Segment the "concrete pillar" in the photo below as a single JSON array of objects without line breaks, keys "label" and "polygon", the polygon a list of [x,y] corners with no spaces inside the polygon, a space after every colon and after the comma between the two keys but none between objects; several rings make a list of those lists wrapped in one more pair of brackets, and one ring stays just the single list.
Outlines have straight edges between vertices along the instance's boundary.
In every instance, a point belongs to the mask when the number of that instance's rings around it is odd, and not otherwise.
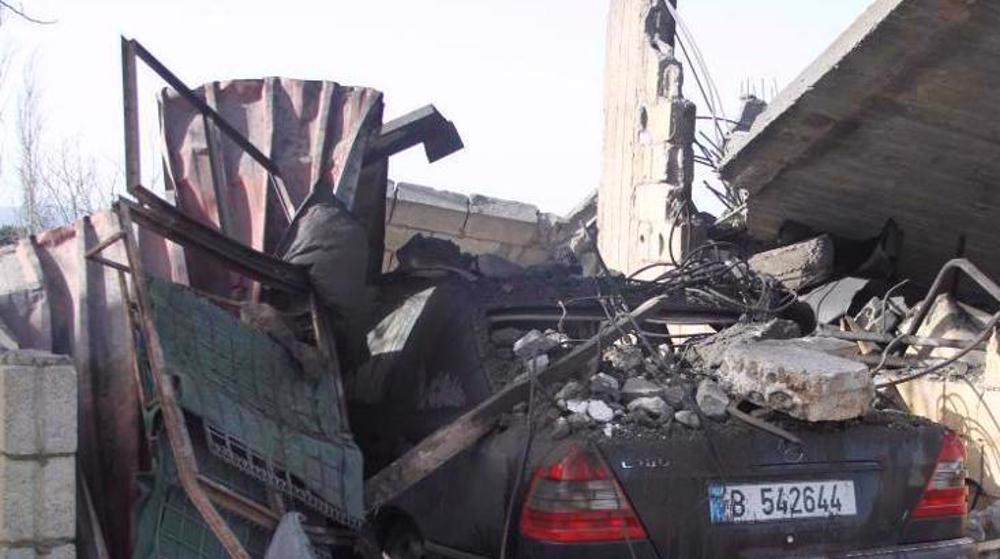
[{"label": "concrete pillar", "polygon": [[680,259],[688,242],[689,228],[678,219],[690,206],[693,165],[692,143],[694,138],[696,109],[682,94],[683,68],[674,56],[674,23],[663,0],[612,0],[608,21],[605,84],[605,121],[601,181],[598,200],[599,247],[608,267],[627,273],[654,262],[670,261],[671,246],[676,259]]}]

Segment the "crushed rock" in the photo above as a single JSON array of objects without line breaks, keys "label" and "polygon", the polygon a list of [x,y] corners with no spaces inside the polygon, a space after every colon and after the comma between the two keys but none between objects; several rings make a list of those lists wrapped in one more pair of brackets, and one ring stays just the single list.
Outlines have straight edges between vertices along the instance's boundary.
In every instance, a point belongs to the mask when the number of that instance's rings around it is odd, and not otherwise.
[{"label": "crushed rock", "polygon": [[724,419],[727,415],[727,409],[730,403],[730,399],[728,395],[714,380],[709,379],[705,379],[699,384],[696,395],[696,402],[703,413],[707,416],[713,419]]},{"label": "crushed rock", "polygon": [[600,423],[607,423],[612,421],[615,417],[615,411],[608,404],[601,400],[590,400],[587,405],[587,413],[591,418]]},{"label": "crushed rock", "polygon": [[699,429],[701,426],[701,422],[699,417],[696,413],[689,410],[680,410],[675,413],[674,418],[677,422],[693,429]]},{"label": "crushed rock", "polygon": [[572,399],[574,400],[567,400],[565,407],[570,413],[575,414],[581,414],[587,412],[588,405],[588,401],[584,400]]},{"label": "crushed rock", "polygon": [[634,377],[626,380],[621,392],[624,401],[629,402],[641,398],[660,396],[665,392],[666,388],[658,384],[641,377]]},{"label": "crushed rock", "polygon": [[592,395],[608,399],[610,401],[616,401],[621,398],[621,394],[619,381],[610,375],[602,372],[595,375],[590,379],[590,390]]},{"label": "crushed rock", "polygon": [[584,387],[578,382],[574,381],[570,381],[563,385],[561,389],[553,396],[557,400],[567,400],[578,399],[582,397],[584,393]]},{"label": "crushed rock", "polygon": [[638,411],[648,415],[655,419],[666,417],[672,417],[674,413],[674,409],[667,404],[661,397],[643,397],[632,401],[628,406],[629,412],[634,412]]},{"label": "crushed rock", "polygon": [[617,369],[625,372],[634,371],[643,365],[645,359],[642,350],[638,346],[617,344],[605,351],[604,359]]},{"label": "crushed rock", "polygon": [[530,359],[545,353],[550,350],[556,347],[560,344],[559,340],[551,336],[549,336],[537,330],[531,330],[515,342],[513,348],[514,353],[521,359]]},{"label": "crushed rock", "polygon": [[679,408],[683,407],[685,401],[693,391],[690,385],[671,385],[663,388],[661,396],[664,399],[666,403],[675,408]]}]

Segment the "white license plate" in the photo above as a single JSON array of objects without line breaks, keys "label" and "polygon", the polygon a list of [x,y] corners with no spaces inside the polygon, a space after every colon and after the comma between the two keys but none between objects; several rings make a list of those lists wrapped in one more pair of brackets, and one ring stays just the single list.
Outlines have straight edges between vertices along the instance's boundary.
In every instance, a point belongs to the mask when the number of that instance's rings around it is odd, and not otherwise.
[{"label": "white license plate", "polygon": [[715,482],[708,487],[711,523],[740,523],[817,518],[852,516],[857,515],[854,481],[829,480],[801,482],[727,485]]}]

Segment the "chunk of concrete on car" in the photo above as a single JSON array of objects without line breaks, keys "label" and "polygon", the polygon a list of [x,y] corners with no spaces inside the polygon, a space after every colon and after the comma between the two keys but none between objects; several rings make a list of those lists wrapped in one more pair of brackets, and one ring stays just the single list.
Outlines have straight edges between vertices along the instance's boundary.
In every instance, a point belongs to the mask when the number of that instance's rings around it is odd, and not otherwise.
[{"label": "chunk of concrete on car", "polygon": [[675,413],[674,418],[677,422],[690,428],[697,429],[701,427],[701,422],[699,417],[695,412],[688,410],[680,410]]},{"label": "chunk of concrete on car", "polygon": [[830,235],[823,235],[806,241],[759,253],[749,259],[750,268],[760,274],[768,275],[778,280],[787,288],[795,291],[822,283],[828,279],[833,272],[834,262],[834,244]]},{"label": "chunk of concrete on car", "polygon": [[715,368],[721,365],[724,356],[728,348],[738,345],[763,340],[785,340],[799,337],[802,333],[798,323],[778,318],[765,322],[745,323],[732,326],[696,344],[692,348],[705,367]]},{"label": "chunk of concrete on car", "polygon": [[674,411],[661,397],[644,397],[636,399],[629,403],[628,408],[630,412],[640,410],[654,418],[669,417],[673,416]]},{"label": "chunk of concrete on car", "polygon": [[554,396],[555,401],[564,400],[571,400],[579,398],[583,394],[584,388],[578,381],[568,381]]},{"label": "chunk of concrete on car", "polygon": [[729,397],[717,383],[710,379],[705,379],[699,385],[696,394],[696,402],[703,413],[707,416],[714,419],[724,419],[727,415],[727,411],[730,401]]},{"label": "chunk of concrete on car", "polygon": [[600,398],[605,398],[611,401],[618,401],[621,397],[620,386],[619,381],[610,375],[603,373],[599,373],[590,378],[590,390],[593,395]]},{"label": "chunk of concrete on car", "polygon": [[555,338],[542,333],[537,330],[531,330],[516,342],[513,349],[515,354],[522,359],[529,359],[544,353],[559,345],[559,341]]},{"label": "chunk of concrete on car", "polygon": [[733,394],[738,395],[760,405],[784,412],[793,417],[811,422],[847,420],[864,415],[869,409],[875,396],[874,382],[866,365],[793,343],[772,340],[732,346],[726,352],[718,372],[720,382]]},{"label": "chunk of concrete on car", "polygon": [[663,395],[665,387],[640,377],[634,377],[626,380],[622,388],[622,397],[625,402],[631,402],[640,398],[659,397]]},{"label": "chunk of concrete on car", "polygon": [[626,372],[637,369],[643,365],[644,357],[641,349],[635,346],[629,345],[614,345],[605,352],[604,357],[613,367]]},{"label": "chunk of concrete on car", "polygon": [[587,413],[591,418],[600,423],[607,423],[613,420],[615,416],[614,410],[606,403],[601,400],[592,400],[588,402]]}]

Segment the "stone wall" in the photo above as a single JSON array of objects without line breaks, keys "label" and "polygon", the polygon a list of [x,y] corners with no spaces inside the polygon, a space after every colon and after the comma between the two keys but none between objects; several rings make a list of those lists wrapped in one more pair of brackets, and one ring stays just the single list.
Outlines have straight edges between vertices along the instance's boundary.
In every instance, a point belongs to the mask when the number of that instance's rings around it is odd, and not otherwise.
[{"label": "stone wall", "polygon": [[384,270],[395,268],[394,253],[414,235],[418,234],[451,240],[469,254],[495,254],[522,265],[542,264],[551,257],[553,245],[562,229],[560,219],[555,216],[541,212],[537,207],[529,204],[477,195],[468,195],[407,183],[394,183],[388,188]]},{"label": "stone wall", "polygon": [[77,374],[69,358],[31,350],[14,350],[0,353],[0,557],[26,559],[41,557],[62,559],[75,557],[76,515],[77,389]]}]

